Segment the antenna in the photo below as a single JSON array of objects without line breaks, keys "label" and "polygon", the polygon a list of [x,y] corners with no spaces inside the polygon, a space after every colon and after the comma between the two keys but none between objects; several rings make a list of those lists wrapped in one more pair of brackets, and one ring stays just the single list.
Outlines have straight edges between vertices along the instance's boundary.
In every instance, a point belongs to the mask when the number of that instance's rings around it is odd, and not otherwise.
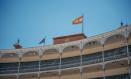
[{"label": "antenna", "polygon": [[17,40],[18,45],[20,42],[19,37]]},{"label": "antenna", "polygon": [[121,20],[121,26],[123,26],[123,22]]}]

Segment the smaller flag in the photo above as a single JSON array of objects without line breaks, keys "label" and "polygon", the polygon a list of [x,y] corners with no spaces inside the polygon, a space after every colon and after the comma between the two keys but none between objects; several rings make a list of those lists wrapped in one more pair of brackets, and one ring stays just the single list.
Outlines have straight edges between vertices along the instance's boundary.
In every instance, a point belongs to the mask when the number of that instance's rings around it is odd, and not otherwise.
[{"label": "smaller flag", "polygon": [[45,43],[45,38],[44,38],[38,43],[40,44]]},{"label": "smaller flag", "polygon": [[83,16],[81,16],[77,18],[71,23],[74,24],[78,24],[83,23]]}]

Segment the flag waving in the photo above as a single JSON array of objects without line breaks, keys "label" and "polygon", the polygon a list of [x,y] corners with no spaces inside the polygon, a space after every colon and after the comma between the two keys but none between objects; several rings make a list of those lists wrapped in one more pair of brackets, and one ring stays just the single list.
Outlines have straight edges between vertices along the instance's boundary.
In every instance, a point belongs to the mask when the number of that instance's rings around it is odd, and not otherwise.
[{"label": "flag waving", "polygon": [[77,18],[71,23],[74,24],[78,24],[83,23],[83,16],[81,16]]},{"label": "flag waving", "polygon": [[44,38],[38,43],[40,44],[44,43],[45,46],[45,44],[46,38]]},{"label": "flag waving", "polygon": [[84,33],[84,15],[81,16],[75,19],[72,23],[73,24],[81,24],[82,26],[82,31],[80,32]]}]

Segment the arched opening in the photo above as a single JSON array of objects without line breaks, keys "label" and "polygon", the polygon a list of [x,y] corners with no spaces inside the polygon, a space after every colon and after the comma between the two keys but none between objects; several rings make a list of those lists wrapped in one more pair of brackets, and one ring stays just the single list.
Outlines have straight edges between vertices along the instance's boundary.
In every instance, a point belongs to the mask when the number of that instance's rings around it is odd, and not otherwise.
[{"label": "arched opening", "polygon": [[65,47],[62,53],[61,59],[62,57],[61,62],[61,68],[64,69],[73,67],[77,67],[80,66],[80,62],[81,62],[80,58],[80,54],[81,54],[80,50],[78,46],[68,46],[70,47]]},{"label": "arched opening", "polygon": [[84,67],[83,70],[83,78],[86,78],[84,79],[88,78],[87,79],[101,77],[99,76],[103,76],[102,65],[97,63],[103,62],[102,61],[102,47],[101,42],[100,44],[101,39],[96,39],[98,40],[93,40],[88,42],[83,45],[83,54],[84,54],[82,58],[84,59],[82,59],[83,63],[81,64],[86,65],[92,65],[90,66]]},{"label": "arched opening", "polygon": [[14,53],[15,52],[12,52],[8,53],[3,53],[0,59],[0,62],[18,62],[18,54]]},{"label": "arched opening", "polygon": [[[18,63],[19,59],[18,61],[18,55],[14,52],[10,51],[9,53],[3,53],[0,59],[0,74],[10,74],[10,73],[14,74],[18,72]],[[7,78],[8,79],[8,75]],[[15,79],[15,78],[14,77],[14,79]]]},{"label": "arched opening", "polygon": [[[59,68],[60,61],[59,56],[59,51],[56,49],[48,49],[44,51],[43,54],[42,58],[41,59],[41,65],[40,68],[41,66],[41,71],[45,71],[58,70]],[[48,75],[48,74],[49,73],[45,74]],[[56,74],[55,76],[57,76]],[[43,72],[43,74],[44,74],[44,73]]]},{"label": "arched opening", "polygon": [[17,56],[17,54],[15,53],[8,53],[4,54],[0,57],[3,58],[16,58]]},{"label": "arched opening", "polygon": [[42,60],[57,59],[59,58],[59,51],[56,49],[48,49],[44,51],[42,56]]},{"label": "arched opening", "polygon": [[21,64],[20,62],[20,67],[19,71],[20,73],[33,72],[39,71],[39,55],[37,51],[29,51],[25,53],[24,53],[22,57]]},{"label": "arched opening", "polygon": [[64,48],[62,54],[62,58],[68,57],[79,56],[80,56],[80,52],[81,54],[80,49],[77,45],[71,45],[73,46],[68,46]]},{"label": "arched opening", "polygon": [[22,57],[22,62],[31,61],[38,61],[39,59],[39,55],[37,51],[29,51],[25,53],[24,53]]},{"label": "arched opening", "polygon": [[114,48],[118,48],[124,46],[125,44],[125,39],[124,35],[118,34],[111,36],[106,39],[104,45],[104,49],[107,50]]},{"label": "arched opening", "polygon": [[101,43],[100,45],[100,41],[96,40],[95,41],[91,41],[86,43],[85,45],[84,43],[83,50],[83,54],[92,54],[97,52],[101,52],[102,48]]}]

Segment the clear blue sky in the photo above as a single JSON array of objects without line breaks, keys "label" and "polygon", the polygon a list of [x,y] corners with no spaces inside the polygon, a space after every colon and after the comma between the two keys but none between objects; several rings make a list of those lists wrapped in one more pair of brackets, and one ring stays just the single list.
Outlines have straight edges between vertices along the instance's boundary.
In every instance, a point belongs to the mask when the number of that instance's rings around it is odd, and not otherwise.
[{"label": "clear blue sky", "polygon": [[72,21],[76,18],[84,14],[84,31],[87,36],[91,36],[99,34],[113,30],[119,27],[120,23],[120,21],[122,21],[126,24],[131,24],[131,0],[0,0],[0,49],[13,49],[13,45],[17,40],[17,38],[19,38],[23,47],[31,47],[42,46],[38,44],[41,40],[42,38],[47,37],[46,42],[47,45],[52,44],[53,41],[52,38],[58,36],[68,35],[78,33],[82,32],[81,31],[81,25],[72,25]]}]

